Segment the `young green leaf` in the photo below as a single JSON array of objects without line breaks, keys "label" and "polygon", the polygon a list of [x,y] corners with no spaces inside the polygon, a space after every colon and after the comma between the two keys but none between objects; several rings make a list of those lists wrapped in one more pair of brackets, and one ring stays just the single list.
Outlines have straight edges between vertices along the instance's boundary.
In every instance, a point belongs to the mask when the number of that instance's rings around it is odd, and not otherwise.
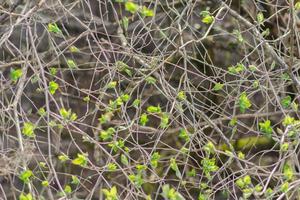
[{"label": "young green leaf", "polygon": [[20,179],[21,180],[25,183],[29,183],[30,179],[33,175],[33,172],[30,170],[26,170],[22,172],[19,177]]},{"label": "young green leaf", "polygon": [[148,117],[146,113],[143,113],[140,118],[140,119],[139,123],[143,126],[145,126],[148,121],[149,121]]},{"label": "young green leaf", "polygon": [[144,17],[150,17],[154,16],[154,11],[150,9],[149,9],[145,6],[144,5],[140,11],[141,15]]},{"label": "young green leaf", "polygon": [[153,153],[151,156],[151,160],[150,161],[151,165],[153,168],[157,168],[159,159],[161,158],[160,154],[157,152]]},{"label": "young green leaf", "polygon": [[72,160],[72,164],[82,166],[80,167],[84,167],[86,166],[88,161],[87,156],[87,154],[82,154],[78,153],[76,158]]},{"label": "young green leaf", "polygon": [[139,5],[135,3],[128,1],[125,3],[125,10],[128,11],[133,14],[137,12],[139,9]]},{"label": "young green leaf", "polygon": [[55,81],[50,81],[49,84],[49,90],[50,94],[53,94],[51,95],[55,94],[56,90],[60,87],[59,86]]},{"label": "young green leaf", "polygon": [[34,129],[35,131],[35,125],[30,122],[25,122],[23,126],[22,132],[25,136],[30,137],[35,137]]},{"label": "young green leaf", "polygon": [[270,137],[273,131],[272,127],[271,126],[271,121],[269,120],[264,121],[266,122],[261,122],[259,123],[260,131],[261,131],[267,135],[269,137]]},{"label": "young green leaf", "polygon": [[284,97],[281,101],[281,103],[284,109],[285,108],[286,109],[290,107],[292,99],[291,96],[287,95],[289,96]]},{"label": "young green leaf", "polygon": [[106,198],[106,200],[118,200],[117,191],[117,190],[116,186],[113,186],[110,190],[106,189],[102,189],[102,191]]},{"label": "young green leaf", "polygon": [[240,96],[239,101],[239,105],[241,113],[245,113],[246,109],[249,109],[251,106],[252,105],[250,101],[247,96],[246,92],[243,92]]},{"label": "young green leaf", "polygon": [[216,83],[213,88],[213,91],[217,91],[222,90],[222,89],[224,85],[225,84],[220,83]]},{"label": "young green leaf", "polygon": [[22,69],[11,69],[10,74],[10,78],[15,84],[17,82],[22,75],[23,74]]},{"label": "young green leaf", "polygon": [[49,23],[48,26],[48,31],[53,33],[60,34],[63,32],[61,30],[56,23]]}]

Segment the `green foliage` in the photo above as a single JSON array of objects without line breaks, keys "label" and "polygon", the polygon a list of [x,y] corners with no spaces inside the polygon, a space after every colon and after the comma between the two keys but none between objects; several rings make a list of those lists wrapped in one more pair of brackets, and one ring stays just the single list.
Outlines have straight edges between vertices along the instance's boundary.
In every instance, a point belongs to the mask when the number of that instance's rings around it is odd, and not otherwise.
[{"label": "green foliage", "polygon": [[287,95],[289,96],[284,97],[281,101],[281,106],[282,104],[283,108],[287,108],[286,109],[290,107],[292,98],[290,97],[292,96]]},{"label": "green foliage", "polygon": [[129,163],[127,156],[123,154],[121,154],[121,163],[126,166],[130,164]]},{"label": "green foliage", "polygon": [[49,23],[48,26],[48,31],[54,33],[58,34],[62,34],[62,31],[61,30],[55,22],[53,23]]},{"label": "green foliage", "polygon": [[81,51],[75,46],[73,45],[69,48],[70,52],[75,53],[77,53]]},{"label": "green foliage", "polygon": [[49,182],[47,180],[43,180],[45,181],[42,181],[42,186],[44,187],[48,187],[49,186]]},{"label": "green foliage", "polygon": [[81,182],[80,181],[77,176],[72,175],[72,179],[71,184],[76,185],[77,185]]},{"label": "green foliage", "polygon": [[23,193],[21,193],[19,197],[19,200],[33,200],[34,199],[31,193],[26,194],[26,195]]},{"label": "green foliage", "polygon": [[55,81],[50,81],[49,84],[49,90],[50,94],[53,94],[51,95],[55,94],[56,90],[60,87],[59,86]]},{"label": "green foliage", "polygon": [[145,126],[148,121],[149,121],[148,117],[146,113],[143,113],[140,118],[140,121],[139,121],[142,126]]},{"label": "green foliage", "polygon": [[216,83],[213,88],[213,91],[218,91],[223,89],[224,84],[220,83]]},{"label": "green foliage", "polygon": [[177,95],[177,98],[181,101],[185,100],[186,99],[186,95],[184,91],[179,91]]},{"label": "green foliage", "polygon": [[232,66],[228,67],[229,74],[230,73],[235,75],[239,74],[245,70],[245,66],[243,64],[239,63],[235,66]]},{"label": "green foliage", "polygon": [[154,77],[150,76],[145,79],[148,84],[155,84],[156,83],[156,79]]},{"label": "green foliage", "polygon": [[35,137],[35,132],[34,134],[35,126],[35,125],[30,122],[25,122],[22,129],[22,132],[25,136],[30,137]]},{"label": "green foliage", "polygon": [[112,81],[106,86],[111,89],[112,89],[116,87],[117,85],[117,81]]},{"label": "green foliage", "polygon": [[116,171],[117,167],[118,166],[114,163],[108,163],[107,168],[110,172],[112,172]]},{"label": "green foliage", "polygon": [[202,22],[205,24],[210,24],[214,22],[214,17],[207,11],[203,11],[199,14],[202,15]]},{"label": "green foliage", "polygon": [[78,153],[76,158],[72,160],[72,164],[82,166],[80,167],[84,167],[87,166],[88,158],[87,159],[87,154],[84,154]]},{"label": "green foliage", "polygon": [[68,194],[72,193],[72,189],[70,185],[65,185],[64,190],[65,193]]},{"label": "green foliage", "polygon": [[151,106],[147,107],[147,112],[152,113],[161,113],[161,109],[159,105],[157,106]]},{"label": "green foliage", "polygon": [[67,62],[68,67],[71,69],[76,69],[77,67],[77,65],[75,61],[71,59],[68,59]]},{"label": "green foliage", "polygon": [[257,15],[257,21],[259,24],[263,24],[264,18],[264,16],[262,12],[259,12]]},{"label": "green foliage", "polygon": [[115,133],[115,129],[112,127],[111,127],[106,130],[102,130],[100,133],[100,139],[103,139],[101,140],[106,141],[112,139],[112,138]]},{"label": "green foliage", "polygon": [[159,159],[161,158],[161,154],[160,156],[159,152],[154,152],[151,156],[151,160],[150,161],[151,165],[153,168],[157,168]]},{"label": "green foliage", "polygon": [[284,126],[292,125],[297,122],[294,118],[295,117],[292,117],[288,115],[286,115],[282,123]]},{"label": "green foliage", "polygon": [[239,100],[239,105],[240,111],[241,113],[245,113],[246,110],[250,108],[252,104],[251,103],[251,102],[248,98],[246,92],[244,92],[240,95]]},{"label": "green foliage", "polygon": [[64,162],[70,159],[69,158],[67,155],[63,154],[62,154],[58,156],[58,159],[62,162]]},{"label": "green foliage", "polygon": [[169,184],[166,184],[162,186],[162,196],[163,196],[165,200],[185,200],[185,198],[178,192],[173,188],[171,188]]},{"label": "green foliage", "polygon": [[294,175],[293,169],[289,163],[285,163],[283,167],[283,173],[286,180],[289,181],[293,179]]},{"label": "green foliage", "polygon": [[118,195],[117,197],[118,193],[117,195],[117,190],[116,186],[113,186],[110,190],[106,189],[102,189],[102,191],[105,196],[106,200],[118,200]]},{"label": "green foliage", "polygon": [[219,168],[216,164],[215,158],[203,158],[205,159],[201,160],[201,164],[203,169],[203,171],[205,174],[207,178],[210,178],[211,177],[211,173],[214,172],[216,172]]},{"label": "green foliage", "polygon": [[181,130],[180,128],[179,134],[179,138],[184,140],[185,142],[189,142],[190,140],[190,136],[187,130],[182,128]]},{"label": "green foliage", "polygon": [[129,11],[130,13],[135,14],[139,9],[139,5],[130,1],[129,1],[125,3],[125,10]]},{"label": "green foliage", "polygon": [[21,180],[25,183],[29,183],[30,182],[30,178],[34,175],[32,171],[30,170],[26,170],[22,172],[21,173],[19,177],[20,179]]},{"label": "green foliage", "polygon": [[15,84],[17,82],[22,75],[23,74],[22,69],[11,69],[10,74],[10,78]]},{"label": "green foliage", "polygon": [[149,9],[145,6],[144,5],[140,11],[141,15],[145,17],[153,17],[154,15],[154,11],[150,9]]},{"label": "green foliage", "polygon": [[161,116],[161,120],[160,127],[163,128],[167,128],[169,124],[169,114],[164,112],[164,114],[163,112]]},{"label": "green foliage", "polygon": [[271,137],[271,135],[273,131],[272,127],[271,126],[271,121],[269,120],[264,121],[266,122],[261,122],[259,123],[260,131],[261,131],[266,134],[267,137]]},{"label": "green foliage", "polygon": [[61,108],[59,111],[60,114],[63,119],[67,121],[74,121],[78,118],[77,117],[76,113],[74,113],[70,110],[72,109],[66,110],[65,108]]},{"label": "green foliage", "polygon": [[210,141],[204,146],[203,150],[204,148],[204,151],[208,154],[206,155],[214,154],[215,153],[215,149],[216,149],[214,144]]},{"label": "green foliage", "polygon": [[141,187],[144,183],[145,182],[143,176],[142,177],[142,173],[141,171],[136,174],[131,174],[129,175],[129,179],[137,188],[141,188]]},{"label": "green foliage", "polygon": [[182,175],[180,171],[176,162],[176,159],[175,158],[171,158],[170,161],[170,165],[171,169],[175,172],[176,176],[180,179],[182,179]]}]

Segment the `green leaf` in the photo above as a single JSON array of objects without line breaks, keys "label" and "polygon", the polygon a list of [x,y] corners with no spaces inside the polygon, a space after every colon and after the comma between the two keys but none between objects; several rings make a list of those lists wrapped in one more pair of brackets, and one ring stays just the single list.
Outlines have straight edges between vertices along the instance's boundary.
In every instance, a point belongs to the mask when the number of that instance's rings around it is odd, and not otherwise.
[{"label": "green leaf", "polygon": [[140,99],[136,99],[134,100],[132,105],[136,108],[138,108],[139,104],[140,106],[141,100]]},{"label": "green leaf", "polygon": [[185,142],[191,141],[190,140],[190,136],[188,132],[186,132],[188,131],[184,129],[180,129],[179,136],[179,138],[185,140]]},{"label": "green leaf", "polygon": [[102,130],[100,133],[100,139],[103,139],[101,140],[106,141],[112,139],[112,138],[115,133],[115,129],[112,127],[111,127],[106,130]]},{"label": "green leaf", "polygon": [[74,53],[78,53],[79,51],[79,49],[75,46],[73,45],[69,48],[70,52]]},{"label": "green leaf", "polygon": [[21,69],[11,69],[10,74],[10,78],[15,84],[17,82],[22,75],[23,73]]},{"label": "green leaf", "polygon": [[181,172],[179,170],[178,166],[176,162],[176,159],[175,158],[171,158],[170,161],[170,166],[173,171],[175,171],[176,176],[180,179],[182,178]]},{"label": "green leaf", "polygon": [[185,198],[178,192],[173,188],[171,188],[169,184],[166,184],[162,186],[162,192],[161,194],[165,200],[185,200]]},{"label": "green leaf", "polygon": [[148,84],[155,84],[156,83],[156,79],[151,76],[150,76],[145,79]]},{"label": "green leaf", "polygon": [[139,123],[143,126],[145,126],[148,121],[149,121],[148,117],[146,113],[143,113],[140,118],[140,119]]},{"label": "green leaf", "polygon": [[54,33],[60,34],[63,32],[61,30],[56,23],[49,23],[48,26],[48,31]]},{"label": "green leaf", "polygon": [[159,105],[157,106],[150,106],[147,108],[147,112],[152,113],[161,113],[161,109]]},{"label": "green leaf", "polygon": [[74,60],[70,59],[68,59],[67,62],[68,67],[71,69],[76,69],[77,67],[77,65]]},{"label": "green leaf", "polygon": [[239,101],[239,105],[241,113],[245,113],[246,109],[249,109],[251,106],[252,105],[250,101],[247,96],[246,92],[243,92],[240,96]]},{"label": "green leaf", "polygon": [[217,171],[219,168],[216,164],[216,162],[214,158],[211,159],[207,158],[203,158],[205,159],[201,160],[201,164],[203,168],[203,170],[205,174],[207,177],[208,178],[210,179],[211,177],[210,173],[213,172]]},{"label": "green leaf", "polygon": [[44,187],[48,187],[49,186],[49,182],[47,180],[43,180],[45,181],[42,181],[42,186]]},{"label": "green leaf", "polygon": [[44,108],[42,106],[40,109],[39,107],[38,114],[41,116],[45,116],[46,114],[46,112]]},{"label": "green leaf", "polygon": [[177,98],[182,101],[186,99],[186,95],[184,91],[180,91],[179,93],[178,91]]},{"label": "green leaf", "polygon": [[133,14],[137,12],[139,9],[139,5],[136,4],[132,2],[129,1],[125,3],[125,10],[128,11]]},{"label": "green leaf", "polygon": [[286,109],[290,107],[292,99],[291,96],[287,95],[289,96],[284,97],[281,101],[282,106]]},{"label": "green leaf", "polygon": [[126,155],[122,154],[121,155],[121,162],[122,164],[127,166],[129,163],[129,162]]},{"label": "green leaf", "polygon": [[112,81],[106,86],[111,89],[112,89],[116,87],[117,85],[117,81]]},{"label": "green leaf", "polygon": [[23,193],[21,193],[19,197],[19,200],[33,200],[33,197],[31,193],[29,193],[26,195]]},{"label": "green leaf", "polygon": [[118,166],[114,163],[108,163],[107,167],[110,172],[112,172],[116,171],[117,167]]},{"label": "green leaf", "polygon": [[241,63],[239,63],[235,66],[232,66],[228,67],[229,74],[230,73],[235,75],[239,74],[245,70],[245,66]]},{"label": "green leaf", "polygon": [[82,154],[78,153],[76,158],[72,160],[72,164],[82,166],[80,167],[85,167],[87,164],[87,154]]},{"label": "green leaf", "polygon": [[273,131],[272,127],[271,126],[271,121],[269,120],[264,121],[266,122],[261,122],[259,123],[260,131],[261,131],[266,134],[266,136],[270,137]]},{"label": "green leaf", "polygon": [[286,115],[282,123],[285,127],[286,126],[294,124],[296,120],[295,121],[294,117],[290,117],[289,115]]},{"label": "green leaf", "polygon": [[26,170],[22,172],[19,177],[20,179],[21,180],[25,183],[29,183],[30,179],[33,175],[33,172],[30,170]]},{"label": "green leaf", "polygon": [[67,155],[63,154],[61,155],[59,155],[58,158],[61,162],[64,162],[70,159],[69,158]]},{"label": "green leaf", "polygon": [[287,163],[285,163],[283,167],[283,173],[286,180],[289,181],[293,179],[294,175],[293,168]]},{"label": "green leaf", "polygon": [[77,176],[72,175],[72,179],[71,184],[77,185],[81,182],[80,181]]},{"label": "green leaf", "polygon": [[264,16],[262,12],[259,12],[257,15],[257,20],[259,24],[263,23],[264,19]]},{"label": "green leaf", "polygon": [[106,200],[118,200],[117,193],[117,189],[114,185],[110,190],[106,189],[102,189],[102,191],[106,198]]},{"label": "green leaf", "polygon": [[167,113],[162,113],[160,125],[161,128],[167,128],[169,124],[169,114]]},{"label": "green leaf", "polygon": [[66,185],[64,188],[64,192],[67,194],[68,194],[72,193],[72,189],[70,185]]},{"label": "green leaf", "polygon": [[217,91],[222,90],[222,89],[224,85],[225,84],[217,83],[216,83],[213,88],[213,91]]},{"label": "green leaf", "polygon": [[56,90],[60,87],[59,86],[55,81],[50,81],[49,84],[49,90],[50,94],[53,94],[51,95],[55,94]]},{"label": "green leaf", "polygon": [[121,23],[121,24],[125,30],[126,31],[127,31],[129,24],[129,20],[126,16],[122,18]]},{"label": "green leaf", "polygon": [[215,18],[211,15],[206,15],[202,18],[202,22],[206,24],[210,24],[213,23],[214,19]]},{"label": "green leaf", "polygon": [[151,165],[153,168],[157,168],[158,164],[158,162],[161,157],[159,153],[160,152],[156,152],[151,155],[151,160],[150,161]]},{"label": "green leaf", "polygon": [[57,68],[53,67],[52,66],[49,70],[50,74],[53,76],[55,76],[57,73]]},{"label": "green leaf", "polygon": [[154,16],[154,11],[150,9],[149,9],[145,6],[143,6],[140,12],[142,16],[146,17],[150,17]]},{"label": "green leaf", "polygon": [[35,137],[34,129],[35,131],[35,125],[30,122],[25,122],[23,126],[22,132],[25,136],[30,137]]}]

